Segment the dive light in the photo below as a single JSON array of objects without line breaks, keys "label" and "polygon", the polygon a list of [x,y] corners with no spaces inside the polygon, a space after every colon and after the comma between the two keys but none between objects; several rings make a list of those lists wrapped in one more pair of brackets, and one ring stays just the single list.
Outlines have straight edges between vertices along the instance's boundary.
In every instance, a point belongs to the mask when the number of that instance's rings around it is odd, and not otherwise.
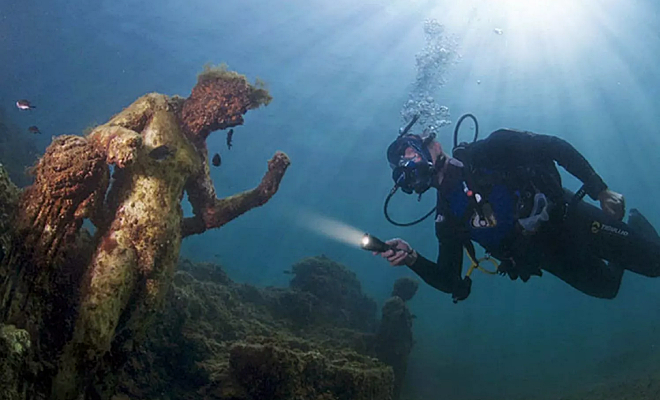
[{"label": "dive light", "polygon": [[389,250],[397,250],[395,245],[390,245],[386,243],[374,236],[369,234],[370,233],[365,233],[362,239],[361,247],[366,250],[381,253],[385,252]]}]

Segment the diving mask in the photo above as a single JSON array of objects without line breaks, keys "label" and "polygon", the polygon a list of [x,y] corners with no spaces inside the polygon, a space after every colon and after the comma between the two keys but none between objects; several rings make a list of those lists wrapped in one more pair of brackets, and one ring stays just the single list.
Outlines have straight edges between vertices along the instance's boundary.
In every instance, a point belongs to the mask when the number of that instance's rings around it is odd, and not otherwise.
[{"label": "diving mask", "polygon": [[[431,186],[437,170],[434,165],[426,141],[416,135],[405,135],[398,138],[388,147],[387,157],[390,165],[393,170],[392,177],[396,186],[401,188],[404,193],[411,194],[414,192],[421,194],[428,190]],[[416,154],[412,157],[405,157],[406,149],[412,148]]]},{"label": "diving mask", "polygon": [[400,187],[404,193],[411,194],[414,192],[421,194],[428,190],[431,186],[433,178],[435,174],[435,169],[432,163],[424,160],[419,161],[415,161],[415,158],[402,158],[398,166],[393,169],[392,176],[396,186]]}]

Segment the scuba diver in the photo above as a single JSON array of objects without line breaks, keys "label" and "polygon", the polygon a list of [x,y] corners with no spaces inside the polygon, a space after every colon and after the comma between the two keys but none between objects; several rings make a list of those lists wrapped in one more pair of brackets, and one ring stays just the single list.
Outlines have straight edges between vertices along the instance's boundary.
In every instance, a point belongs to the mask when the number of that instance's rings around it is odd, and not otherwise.
[{"label": "scuba diver", "polygon": [[[638,210],[632,208],[627,224],[622,221],[625,211],[624,197],[610,189],[583,156],[568,142],[557,137],[509,129],[500,129],[490,134],[486,139],[478,140],[478,122],[472,114],[465,114],[457,123],[454,133],[454,149],[450,158],[433,134],[408,134],[418,115],[405,127],[387,150],[387,157],[393,172],[394,186],[387,198],[384,209],[387,220],[398,226],[413,226],[435,212],[435,231],[439,244],[438,262],[433,262],[419,254],[403,239],[393,239],[386,242],[392,249],[378,253],[395,266],[406,265],[430,285],[443,292],[451,294],[455,303],[469,297],[472,281],[469,275],[475,267],[487,272],[478,262],[500,260],[495,273],[526,282],[532,275],[541,276],[544,269],[585,294],[599,298],[612,299],[617,295],[624,269],[649,277],[660,277],[660,238],[654,228]],[[399,223],[392,220],[387,212],[389,201],[399,188],[407,194],[422,194],[432,187],[437,190],[436,206],[424,217],[409,223]],[[473,119],[476,131],[473,142],[457,144],[457,136],[461,122],[468,117]],[[562,187],[561,179],[556,162],[584,184],[576,194]],[[462,277],[463,247],[473,266]],[[487,256],[477,261],[473,241],[484,247]],[[585,194],[600,202],[601,209],[582,200]]]}]

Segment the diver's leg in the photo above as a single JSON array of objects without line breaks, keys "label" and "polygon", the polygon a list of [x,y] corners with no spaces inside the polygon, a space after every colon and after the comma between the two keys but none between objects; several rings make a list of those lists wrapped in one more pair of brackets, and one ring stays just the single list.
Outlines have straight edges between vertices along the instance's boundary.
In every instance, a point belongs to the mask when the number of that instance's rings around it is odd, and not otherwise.
[{"label": "diver's leg", "polygon": [[617,295],[623,275],[623,269],[613,263],[606,263],[602,260],[585,253],[586,252],[567,252],[565,247],[562,254],[558,254],[554,257],[546,257],[542,263],[542,268],[578,290],[586,294],[597,298],[612,299]]},{"label": "diver's leg", "polygon": [[587,249],[593,256],[615,262],[628,270],[647,276],[655,277],[660,275],[660,238],[647,220],[636,210],[631,210],[631,216],[628,224],[618,221],[606,214],[600,209],[588,203],[581,201],[570,209],[563,227],[564,234],[569,241]]}]

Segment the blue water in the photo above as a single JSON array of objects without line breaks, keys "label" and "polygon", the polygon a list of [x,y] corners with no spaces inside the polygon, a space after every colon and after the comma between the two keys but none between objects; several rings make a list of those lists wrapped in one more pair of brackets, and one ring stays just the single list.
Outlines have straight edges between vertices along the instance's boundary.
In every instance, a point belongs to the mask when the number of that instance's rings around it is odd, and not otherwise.
[{"label": "blue water", "polygon": [[[649,0],[563,1],[494,1],[333,0],[243,0],[139,1],[82,1],[18,2],[0,1],[0,103],[20,126],[38,125],[44,135],[31,137],[42,151],[49,144],[51,135],[78,133],[94,123],[102,123],[143,94],[151,91],[187,96],[204,64],[226,62],[231,69],[268,82],[274,100],[268,107],[248,112],[244,125],[235,129],[233,149],[227,151],[220,131],[209,138],[209,150],[222,153],[223,165],[211,171],[220,197],[255,187],[266,169],[266,160],[277,150],[284,150],[293,161],[276,196],[264,207],[253,210],[220,229],[184,240],[182,254],[193,259],[219,261],[234,279],[259,285],[286,285],[290,276],[281,272],[301,258],[322,253],[352,268],[369,294],[382,302],[388,297],[395,278],[413,273],[393,267],[368,253],[309,230],[301,222],[301,210],[340,221],[383,238],[403,237],[428,258],[435,258],[437,249],[431,220],[411,229],[389,226],[380,211],[392,179],[383,153],[403,122],[400,112],[416,78],[415,56],[425,47],[424,20],[436,19],[455,42],[456,60],[446,65],[446,84],[433,93],[437,102],[450,108],[452,122],[465,112],[477,114],[483,134],[503,126],[557,135],[571,141],[588,159],[612,189],[625,194],[628,207],[637,207],[660,228],[659,134],[660,84],[660,6]],[[660,357],[660,281],[626,273],[618,297],[611,301],[588,298],[547,273],[526,283],[476,274],[470,299],[455,305],[448,296],[423,285],[410,307],[417,316],[414,327],[416,343],[410,362],[406,391],[410,398],[497,399],[567,393],[601,382],[656,372],[648,367]],[[394,199],[392,209],[398,218],[415,218],[433,206],[432,195],[419,202],[402,196]],[[12,105],[18,98],[29,98],[38,109],[21,113]],[[438,131],[445,149],[450,148],[452,125]],[[577,189],[580,183],[564,174],[566,187]]]}]

